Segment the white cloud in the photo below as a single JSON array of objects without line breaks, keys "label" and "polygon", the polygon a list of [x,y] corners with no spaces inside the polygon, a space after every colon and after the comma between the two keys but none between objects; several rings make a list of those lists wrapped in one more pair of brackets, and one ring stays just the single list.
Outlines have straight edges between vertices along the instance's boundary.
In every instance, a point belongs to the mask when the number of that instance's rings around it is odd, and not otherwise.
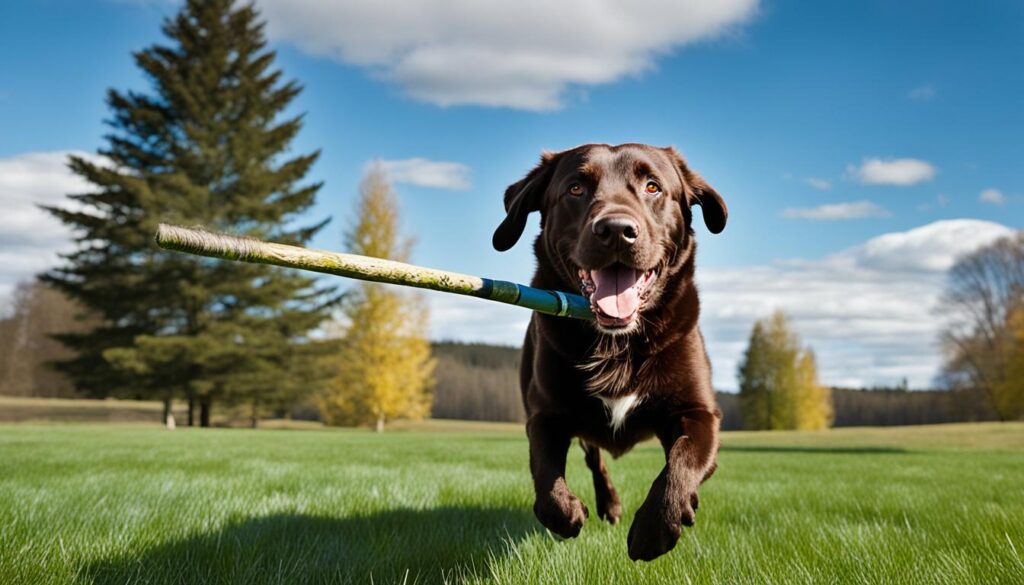
[{"label": "white cloud", "polygon": [[461,163],[445,161],[435,161],[422,158],[411,158],[400,160],[384,160],[372,161],[369,165],[377,164],[393,182],[425,187],[454,190],[467,190],[471,187],[469,167]]},{"label": "white cloud", "polygon": [[925,85],[919,86],[914,88],[908,93],[908,97],[913,100],[922,101],[932,100],[938,94],[934,86],[930,84]]},{"label": "white cloud", "polygon": [[1011,228],[988,221],[962,219],[938,221],[907,231],[884,234],[833,255],[831,259],[856,267],[886,272],[946,272],[959,256],[983,246],[996,239],[1014,233]]},{"label": "white cloud", "polygon": [[848,165],[848,173],[862,183],[870,185],[881,185],[910,186],[923,182],[930,181],[935,177],[937,170],[932,164],[926,161],[910,158],[891,159],[871,158],[866,158],[859,167],[852,165]]},{"label": "white cloud", "polygon": [[71,249],[71,233],[63,224],[38,206],[42,205],[63,205],[73,209],[73,203],[64,197],[70,193],[81,193],[90,191],[89,184],[69,171],[66,165],[68,156],[73,154],[89,158],[94,158],[86,153],[69,151],[24,153],[0,161],[0,207],[4,210],[0,217],[0,301],[7,300],[16,283],[30,279],[36,274],[55,265],[58,260],[58,253]]},{"label": "white cloud", "polygon": [[431,338],[437,340],[472,341],[506,345],[521,346],[531,315],[530,311],[518,307],[470,297],[432,291],[424,293],[430,307],[430,324]]},{"label": "white cloud", "polygon": [[962,255],[1014,231],[1004,225],[978,220],[952,220],[935,222],[909,231],[888,233],[819,260],[776,261],[773,265],[697,271],[702,303],[702,327],[708,341],[716,388],[736,389],[735,373],[753,322],[780,308],[789,314],[805,343],[816,349],[822,381],[831,385],[863,386],[898,382],[905,376],[914,387],[928,387],[938,370],[941,358],[936,341],[942,318],[933,312],[945,281],[945,271]]},{"label": "white cloud", "polygon": [[850,220],[868,218],[886,217],[891,214],[883,208],[869,201],[863,200],[862,201],[827,204],[812,208],[786,208],[780,214],[783,218],[825,221]]},{"label": "white cloud", "polygon": [[373,0],[259,0],[272,39],[292,43],[307,52],[364,68],[377,77],[398,84],[411,97],[443,106],[473,104],[540,111],[561,108],[567,88],[606,84],[653,69],[656,58],[682,46],[719,35],[748,20],[756,13],[758,0],[722,0],[717,2],[646,0],[625,3],[612,0],[590,0],[491,2],[476,0],[412,0],[384,2]]},{"label": "white cloud", "polygon": [[827,179],[816,177],[806,177],[804,180],[805,183],[814,188],[818,190],[825,191],[830,190],[832,186],[832,182]]},{"label": "white cloud", "polygon": [[1002,191],[994,188],[989,188],[980,192],[979,197],[979,201],[992,205],[1001,206],[1006,203],[1007,197]]}]

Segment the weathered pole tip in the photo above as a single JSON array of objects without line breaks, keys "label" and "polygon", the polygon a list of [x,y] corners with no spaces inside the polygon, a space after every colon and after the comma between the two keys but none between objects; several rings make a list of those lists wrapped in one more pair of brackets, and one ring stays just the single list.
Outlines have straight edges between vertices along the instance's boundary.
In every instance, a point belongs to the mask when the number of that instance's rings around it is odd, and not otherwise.
[{"label": "weathered pole tip", "polygon": [[168,236],[168,232],[171,227],[169,224],[159,223],[155,235],[155,240],[160,246],[166,242]]}]

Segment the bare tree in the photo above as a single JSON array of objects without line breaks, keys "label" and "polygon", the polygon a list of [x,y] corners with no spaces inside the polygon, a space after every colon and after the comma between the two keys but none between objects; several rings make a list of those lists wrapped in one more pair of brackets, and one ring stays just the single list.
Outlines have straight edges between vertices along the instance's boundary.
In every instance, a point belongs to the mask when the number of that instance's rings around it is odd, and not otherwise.
[{"label": "bare tree", "polygon": [[70,381],[50,366],[50,362],[68,358],[72,353],[54,339],[52,335],[87,330],[94,325],[89,318],[83,316],[81,307],[53,288],[36,281],[20,283],[15,290],[5,318],[0,319],[0,394],[48,397],[68,397],[74,395],[74,389]]},{"label": "bare tree", "polygon": [[943,378],[948,386],[954,388],[973,388],[983,393],[989,400],[1000,419],[1005,420],[1020,416],[1021,396],[1024,392],[1024,380],[1011,379],[1010,374],[1021,367],[1016,362],[1021,357],[1020,336],[1015,326],[1024,310],[1024,231],[1012,236],[1002,238],[958,260],[950,270],[946,287],[937,312],[948,321],[941,338],[946,356]]}]

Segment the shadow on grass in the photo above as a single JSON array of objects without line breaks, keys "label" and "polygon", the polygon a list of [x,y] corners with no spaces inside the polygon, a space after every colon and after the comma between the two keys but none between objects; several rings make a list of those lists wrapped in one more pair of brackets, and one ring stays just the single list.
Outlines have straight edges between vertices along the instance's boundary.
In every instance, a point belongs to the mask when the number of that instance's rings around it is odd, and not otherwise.
[{"label": "shadow on grass", "polygon": [[155,583],[310,583],[428,583],[454,581],[486,573],[490,558],[504,556],[509,546],[540,530],[528,510],[504,508],[450,508],[423,510],[393,510],[360,517],[333,518],[298,515],[277,515],[250,519],[230,524],[219,530],[160,545],[134,555],[96,563],[85,568],[84,576],[94,584]]},{"label": "shadow on grass", "polygon": [[722,445],[720,451],[731,452],[772,453],[795,453],[818,454],[893,454],[908,453],[905,449],[893,447],[837,447],[779,446],[766,446],[748,445],[736,446]]}]

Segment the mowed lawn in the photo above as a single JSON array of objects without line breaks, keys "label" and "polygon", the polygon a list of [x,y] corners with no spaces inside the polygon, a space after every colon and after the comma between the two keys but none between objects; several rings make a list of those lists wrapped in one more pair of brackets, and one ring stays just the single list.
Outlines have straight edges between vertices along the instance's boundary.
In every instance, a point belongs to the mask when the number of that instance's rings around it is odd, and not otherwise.
[{"label": "mowed lawn", "polygon": [[[517,427],[434,423],[378,435],[364,430],[302,430],[165,429],[127,425],[0,425],[0,583],[435,583],[1024,583],[1024,424],[951,425],[889,429],[848,429],[818,433],[726,433],[718,472],[703,488],[697,526],[687,530],[673,552],[651,563],[632,563],[626,555],[626,538],[631,517],[663,463],[661,451],[650,443],[608,464],[627,510],[623,523],[613,527],[592,516],[578,539],[561,541],[547,534],[534,519],[525,440]],[[570,452],[569,485],[593,508],[593,489],[578,446]]]}]

